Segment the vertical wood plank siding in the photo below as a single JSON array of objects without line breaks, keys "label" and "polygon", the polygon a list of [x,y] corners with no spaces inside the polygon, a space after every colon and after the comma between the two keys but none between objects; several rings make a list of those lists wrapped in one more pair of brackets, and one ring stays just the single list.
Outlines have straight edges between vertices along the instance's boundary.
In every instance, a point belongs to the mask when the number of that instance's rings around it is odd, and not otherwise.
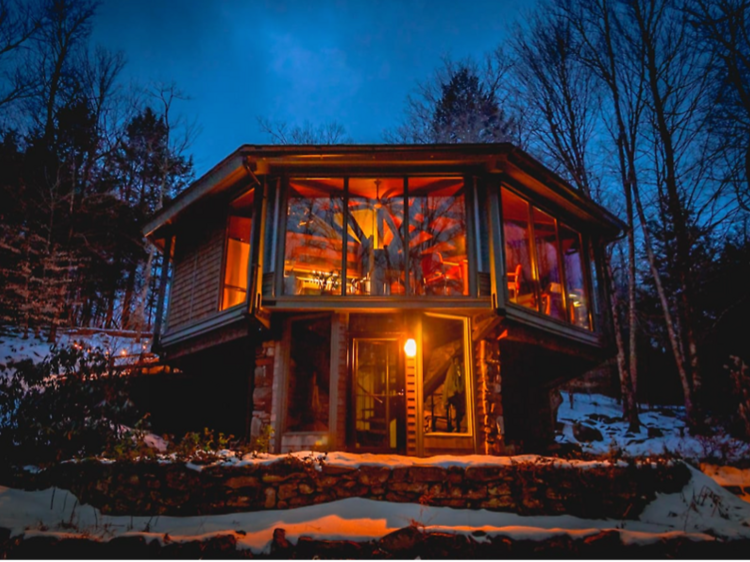
[{"label": "vertical wood plank siding", "polygon": [[419,455],[417,437],[417,384],[416,359],[406,357],[406,402],[407,412],[406,420],[407,439],[406,447],[408,455]]},{"label": "vertical wood plank siding", "polygon": [[486,340],[481,340],[474,345],[475,369],[474,368],[476,382],[475,387],[476,427],[478,452],[486,454],[489,454],[489,448],[488,437],[491,425],[490,414],[490,397],[486,358]]},{"label": "vertical wood plank siding", "polygon": [[335,400],[336,406],[335,426],[330,429],[334,434],[331,440],[332,448],[336,450],[344,450],[346,446],[347,420],[348,401],[349,397],[348,380],[349,382],[347,359],[348,337],[348,319],[346,314],[338,314],[338,322],[333,322],[333,326],[338,332],[338,336],[337,357],[331,358],[336,362],[338,369],[338,380],[333,382],[337,383]]},{"label": "vertical wood plank siding", "polygon": [[188,231],[177,234],[174,263],[174,277],[170,295],[167,333],[206,317],[218,311],[220,295],[221,271],[223,261],[225,230],[224,219],[220,220],[215,219],[205,228],[197,229],[193,232]]}]

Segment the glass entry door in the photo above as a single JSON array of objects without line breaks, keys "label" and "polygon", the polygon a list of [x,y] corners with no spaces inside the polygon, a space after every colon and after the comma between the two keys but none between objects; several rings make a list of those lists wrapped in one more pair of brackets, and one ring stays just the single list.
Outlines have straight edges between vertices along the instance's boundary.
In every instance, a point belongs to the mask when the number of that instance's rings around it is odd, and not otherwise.
[{"label": "glass entry door", "polygon": [[402,451],[405,444],[405,384],[398,340],[389,339],[354,338],[353,343],[353,357],[354,447],[358,450],[381,451]]}]

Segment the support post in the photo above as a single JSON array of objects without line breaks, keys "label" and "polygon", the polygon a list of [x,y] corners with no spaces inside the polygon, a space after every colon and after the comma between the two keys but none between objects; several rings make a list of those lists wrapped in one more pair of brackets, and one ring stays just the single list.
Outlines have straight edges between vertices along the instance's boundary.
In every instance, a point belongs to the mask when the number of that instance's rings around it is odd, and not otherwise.
[{"label": "support post", "polygon": [[160,338],[162,326],[162,320],[164,313],[164,306],[166,291],[166,286],[168,281],[169,265],[171,255],[173,239],[174,238],[171,234],[165,240],[159,290],[158,295],[156,315],[154,323],[154,332],[152,344],[152,351],[157,352],[159,348]]}]

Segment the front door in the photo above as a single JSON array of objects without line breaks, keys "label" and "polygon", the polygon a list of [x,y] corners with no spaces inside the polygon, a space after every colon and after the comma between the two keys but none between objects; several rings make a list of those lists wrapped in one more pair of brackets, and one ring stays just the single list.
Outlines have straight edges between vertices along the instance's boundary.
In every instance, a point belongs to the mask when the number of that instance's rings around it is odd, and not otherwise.
[{"label": "front door", "polygon": [[352,366],[354,427],[353,434],[353,444],[355,449],[359,451],[403,452],[405,448],[405,387],[403,369],[403,361],[397,339],[356,338],[352,339],[353,358]]}]

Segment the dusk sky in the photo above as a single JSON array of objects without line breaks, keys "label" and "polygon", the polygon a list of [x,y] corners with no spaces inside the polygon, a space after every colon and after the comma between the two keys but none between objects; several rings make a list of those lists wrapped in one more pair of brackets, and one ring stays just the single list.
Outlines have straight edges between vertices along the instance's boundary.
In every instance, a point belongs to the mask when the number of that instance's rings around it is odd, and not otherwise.
[{"label": "dusk sky", "polygon": [[395,127],[402,115],[406,97],[419,81],[428,78],[440,64],[444,54],[456,59],[490,52],[504,41],[512,23],[530,7],[534,0],[373,2],[363,0],[330,2],[243,1],[213,1],[105,0],[99,10],[92,42],[126,53],[126,77],[142,83],[174,81],[192,99],[176,108],[201,129],[191,148],[198,177],[243,143],[267,143],[271,140],[258,129],[256,116],[302,125],[306,121],[316,125],[336,120],[345,126],[350,137],[357,143],[383,143],[383,130]]}]

